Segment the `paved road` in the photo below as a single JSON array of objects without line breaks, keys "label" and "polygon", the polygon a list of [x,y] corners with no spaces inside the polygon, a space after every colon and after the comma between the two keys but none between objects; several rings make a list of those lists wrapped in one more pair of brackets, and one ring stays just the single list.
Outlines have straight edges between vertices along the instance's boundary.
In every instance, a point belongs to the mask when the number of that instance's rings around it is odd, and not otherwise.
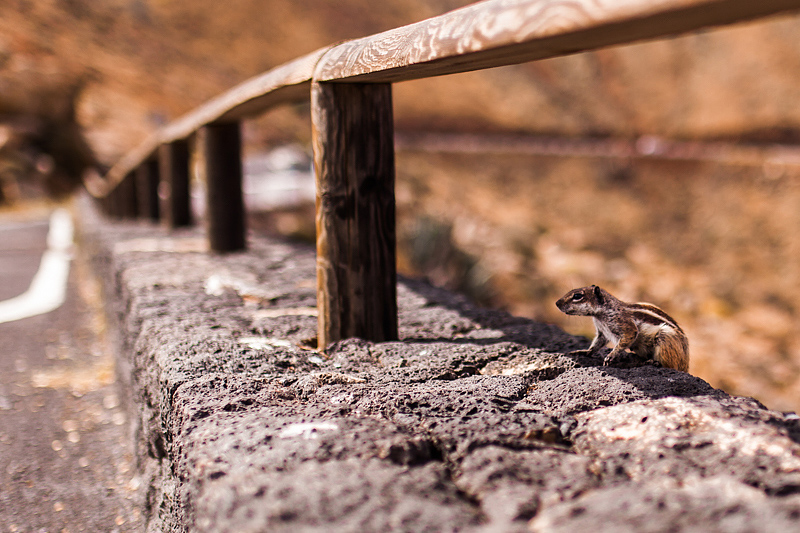
[{"label": "paved road", "polygon": [[[0,324],[0,532],[113,532],[141,531],[143,527],[140,509],[144,490],[135,474],[127,422],[119,403],[114,382],[113,360],[104,340],[101,302],[96,285],[80,262],[73,261],[69,273],[66,300],[57,310],[40,315]],[[24,293],[31,284],[47,245],[49,212],[41,210],[0,214],[0,303]]]}]

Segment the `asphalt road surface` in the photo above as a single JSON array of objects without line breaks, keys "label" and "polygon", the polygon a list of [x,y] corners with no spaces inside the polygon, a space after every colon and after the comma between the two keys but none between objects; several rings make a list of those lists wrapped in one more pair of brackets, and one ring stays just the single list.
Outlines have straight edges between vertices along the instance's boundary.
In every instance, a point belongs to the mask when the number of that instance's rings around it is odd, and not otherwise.
[{"label": "asphalt road surface", "polygon": [[[143,530],[141,507],[144,489],[136,475],[126,416],[121,408],[114,379],[113,359],[105,338],[102,301],[98,286],[80,260],[70,260],[64,302],[54,310],[26,318],[5,321],[0,313],[0,532],[122,532]],[[45,251],[54,246],[48,242],[52,209],[38,207],[22,211],[0,212],[0,309],[11,300],[29,293]],[[57,289],[49,285],[44,291],[51,294]],[[47,274],[50,283],[59,276]]]}]

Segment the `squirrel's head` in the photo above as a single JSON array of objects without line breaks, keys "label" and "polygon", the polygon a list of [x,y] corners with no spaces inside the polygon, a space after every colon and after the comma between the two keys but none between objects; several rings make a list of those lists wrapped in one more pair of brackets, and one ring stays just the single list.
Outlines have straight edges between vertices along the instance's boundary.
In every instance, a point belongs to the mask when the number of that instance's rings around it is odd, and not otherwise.
[{"label": "squirrel's head", "polygon": [[556,302],[556,306],[563,312],[569,315],[576,315],[587,316],[596,314],[604,304],[606,299],[606,294],[601,288],[595,285],[575,289],[570,291]]}]

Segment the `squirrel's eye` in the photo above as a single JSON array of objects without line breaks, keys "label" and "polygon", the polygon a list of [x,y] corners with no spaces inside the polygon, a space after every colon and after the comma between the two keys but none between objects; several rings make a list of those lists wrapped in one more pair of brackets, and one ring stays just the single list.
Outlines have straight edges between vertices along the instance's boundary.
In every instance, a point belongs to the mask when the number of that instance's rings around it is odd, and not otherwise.
[{"label": "squirrel's eye", "polygon": [[572,301],[577,302],[582,300],[584,296],[580,293],[573,294]]}]

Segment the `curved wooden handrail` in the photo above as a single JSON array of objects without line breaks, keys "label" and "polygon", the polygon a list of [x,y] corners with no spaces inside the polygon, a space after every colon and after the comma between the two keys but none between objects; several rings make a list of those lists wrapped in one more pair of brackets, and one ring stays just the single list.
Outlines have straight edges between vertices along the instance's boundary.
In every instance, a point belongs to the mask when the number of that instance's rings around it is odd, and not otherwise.
[{"label": "curved wooden handrail", "polygon": [[155,154],[160,145],[187,138],[204,126],[217,123],[234,122],[247,117],[261,114],[277,104],[304,102],[308,101],[310,85],[315,65],[329,48],[325,47],[246,81],[227,91],[173,122],[160,129],[148,137],[134,149],[123,156],[105,175],[104,179],[85,179],[86,188],[93,197],[102,198],[112,190],[130,173]]},{"label": "curved wooden handrail", "polygon": [[86,179],[86,187],[93,196],[102,198],[128,174],[153,155],[160,145],[188,137],[205,125],[237,120],[258,114],[277,104],[308,101],[310,81],[394,82],[476,70],[553,57],[619,44],[683,33],[710,26],[724,25],[800,8],[800,0],[486,0],[424,21],[318,50],[242,83],[154,133],[120,159],[106,174],[104,179]]},{"label": "curved wooden handrail", "polygon": [[800,8],[798,0],[487,0],[421,22],[341,44],[330,49],[320,62],[315,73],[315,81],[395,82],[482,69],[560,56],[578,52],[688,32],[706,27],[724,25]]}]

